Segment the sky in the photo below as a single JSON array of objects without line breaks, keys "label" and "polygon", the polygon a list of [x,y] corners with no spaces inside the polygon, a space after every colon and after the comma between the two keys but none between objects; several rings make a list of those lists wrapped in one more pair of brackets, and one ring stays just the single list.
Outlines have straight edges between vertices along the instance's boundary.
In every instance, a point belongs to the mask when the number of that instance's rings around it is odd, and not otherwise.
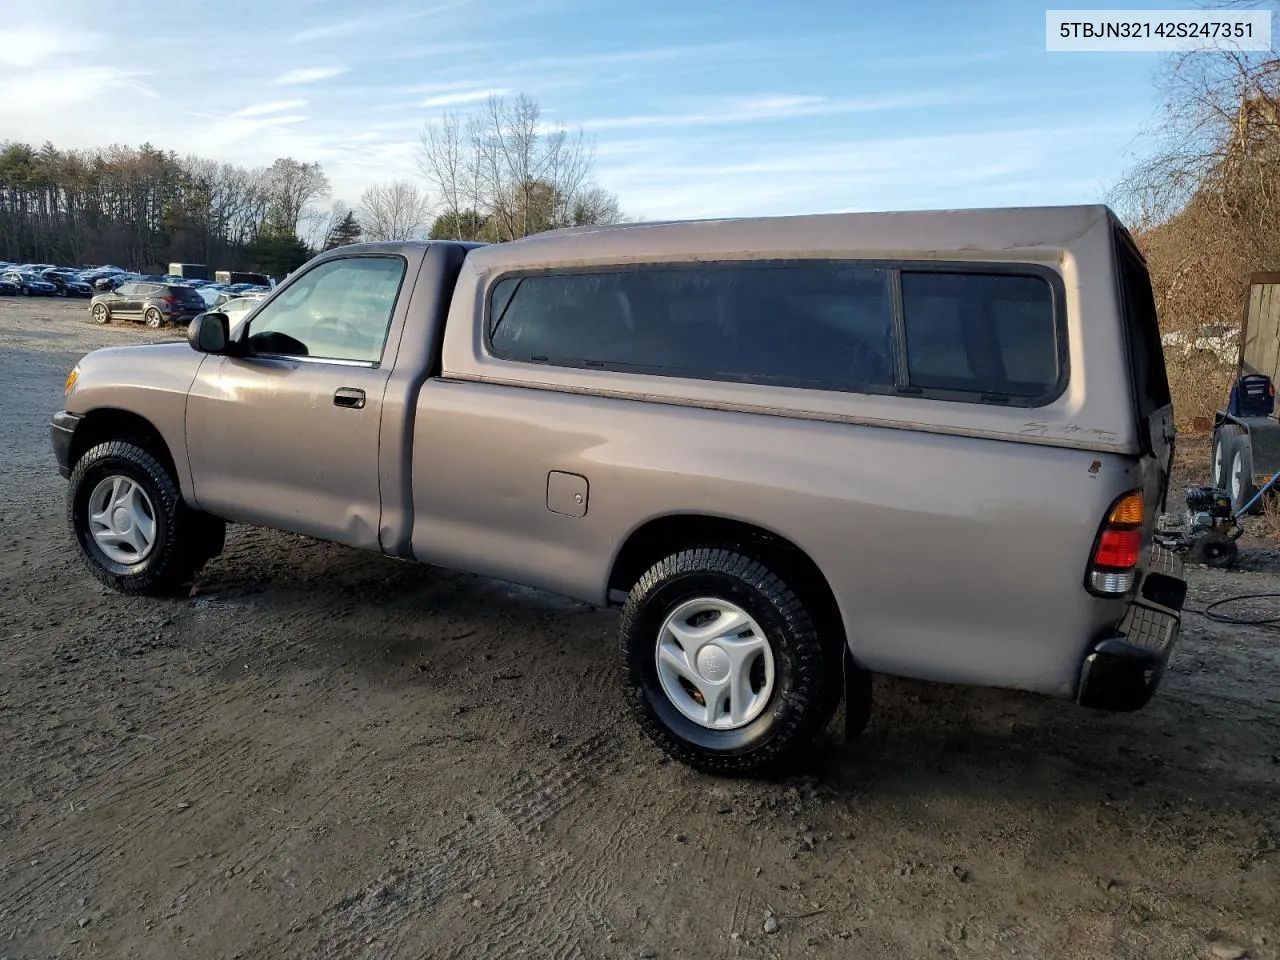
[{"label": "sky", "polygon": [[[1144,147],[1159,114],[1161,53],[1046,53],[1045,4],[1008,0],[733,0],[255,0],[126,0],[110,14],[100,0],[0,0],[0,138],[69,148],[142,143],[253,167],[283,156],[322,163],[337,198],[355,206],[364,187],[398,177],[418,178],[415,156],[424,124],[447,110],[469,112],[491,93],[535,97],[547,121],[582,128],[594,143],[596,181],[618,195],[625,213],[647,219],[1097,202]],[[1192,8],[1189,3],[1126,1],[1126,7]]]}]

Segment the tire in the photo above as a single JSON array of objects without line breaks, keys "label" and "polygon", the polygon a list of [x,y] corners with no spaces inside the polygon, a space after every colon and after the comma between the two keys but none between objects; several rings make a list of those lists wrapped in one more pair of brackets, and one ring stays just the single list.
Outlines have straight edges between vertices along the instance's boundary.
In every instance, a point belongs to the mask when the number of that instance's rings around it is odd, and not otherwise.
[{"label": "tire", "polygon": [[143,313],[142,319],[148,327],[155,328],[160,328],[163,323],[163,317],[159,310],[153,307],[146,309]]},{"label": "tire", "polygon": [[[1256,489],[1252,481],[1253,471],[1251,442],[1248,434],[1241,426],[1227,423],[1221,430],[1222,435],[1221,446],[1223,470],[1223,485],[1230,494],[1233,512],[1240,513],[1242,509],[1254,496]],[[1258,504],[1249,511],[1253,514],[1261,511]]]},{"label": "tire", "polygon": [[[159,460],[146,450],[130,441],[114,440],[93,447],[80,458],[72,472],[67,493],[67,519],[83,562],[98,580],[122,593],[158,596],[170,595],[189,583],[205,562],[221,550],[224,522],[186,507],[181,498],[176,480]],[[103,505],[112,504],[107,537],[123,538],[116,530],[143,526],[126,518],[117,525],[115,515],[122,509],[106,491],[113,486],[141,492],[130,499],[133,518],[149,518],[152,533],[149,547],[144,551],[123,542],[107,546],[93,531],[104,526],[104,521],[93,522],[93,515],[108,516]]]},{"label": "tire", "polygon": [[99,324],[105,324],[110,323],[111,319],[110,313],[107,307],[103,304],[99,303],[94,305],[91,309],[91,315],[94,321]]},{"label": "tire", "polygon": [[[817,608],[805,601],[764,563],[728,548],[689,549],[665,558],[646,572],[631,590],[622,612],[619,633],[622,672],[628,705],[643,730],[672,757],[701,771],[724,775],[756,775],[774,773],[803,758],[833,717],[842,692],[842,642],[838,635],[821,635]],[[757,637],[756,626],[764,643],[757,660],[751,662],[748,709],[739,704],[740,722],[719,713],[716,727],[690,717],[691,710],[710,714],[721,705],[714,693],[705,695],[689,681],[673,693],[672,667],[659,668],[659,647],[678,650],[688,671],[701,670],[699,681],[706,683],[705,673],[726,672],[720,689],[732,689],[733,674],[717,660],[725,651],[718,645],[728,640],[748,644]],[[683,612],[708,603],[730,607],[751,620],[749,627],[724,634],[694,650],[697,663],[693,666],[666,627],[679,623]],[[729,697],[724,709],[734,707]]]},{"label": "tire", "polygon": [[1194,543],[1192,551],[1192,559],[1196,562],[1218,569],[1226,569],[1233,566],[1238,556],[1238,544],[1233,540],[1216,537],[1204,537]]},{"label": "tire", "polygon": [[1211,484],[1214,488],[1222,488],[1226,486],[1226,473],[1229,463],[1224,463],[1225,441],[1225,435],[1228,425],[1223,425],[1216,430],[1213,437],[1210,456]]}]

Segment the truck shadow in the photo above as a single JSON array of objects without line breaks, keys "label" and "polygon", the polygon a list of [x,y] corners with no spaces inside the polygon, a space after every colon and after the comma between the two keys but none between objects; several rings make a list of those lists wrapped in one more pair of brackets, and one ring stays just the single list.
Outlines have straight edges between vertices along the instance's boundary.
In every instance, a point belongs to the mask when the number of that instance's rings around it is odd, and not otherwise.
[{"label": "truck shadow", "polygon": [[1264,694],[1277,688],[1280,675],[1271,664],[1267,675],[1257,677],[1257,698],[1249,704],[1226,699],[1194,674],[1177,674],[1176,665],[1151,703],[1136,713],[1110,714],[1082,709],[1071,702],[1011,691],[957,687],[878,677],[871,725],[860,738],[846,743],[837,722],[813,773],[839,793],[995,795],[1014,801],[1021,792],[1041,803],[1047,795],[1066,800],[1085,795],[1101,805],[1160,802],[1167,806],[1249,805],[1248,796],[1267,798],[1260,808],[1280,808],[1280,699],[1270,700]]}]

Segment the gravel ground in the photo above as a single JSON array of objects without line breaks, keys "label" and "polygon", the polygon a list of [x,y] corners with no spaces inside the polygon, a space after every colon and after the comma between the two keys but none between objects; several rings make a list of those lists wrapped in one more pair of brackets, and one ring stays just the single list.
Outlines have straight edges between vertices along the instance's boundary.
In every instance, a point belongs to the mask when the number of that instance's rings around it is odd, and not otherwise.
[{"label": "gravel ground", "polygon": [[[611,659],[615,614],[480,578],[415,566],[271,531],[235,527],[189,599],[158,601],[112,595],[79,568],[63,520],[63,490],[46,439],[66,371],[89,348],[176,334],[90,323],[83,302],[0,300],[0,376],[10,403],[0,423],[0,523],[7,545],[0,563],[0,958],[587,957],[1280,957],[1280,633],[1187,617],[1180,647],[1158,698],[1139,714],[1109,716],[1029,695],[878,679],[871,729],[849,745],[832,729],[812,776],[782,782],[718,781],[665,762],[621,714]],[[1280,590],[1280,553],[1250,542],[1236,571],[1191,570],[1193,608],[1230,594]]]}]

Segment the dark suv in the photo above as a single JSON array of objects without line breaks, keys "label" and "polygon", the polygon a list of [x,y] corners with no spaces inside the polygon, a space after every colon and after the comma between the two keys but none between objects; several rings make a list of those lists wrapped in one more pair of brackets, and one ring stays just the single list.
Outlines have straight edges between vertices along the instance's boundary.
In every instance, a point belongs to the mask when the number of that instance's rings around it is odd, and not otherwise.
[{"label": "dark suv", "polygon": [[90,311],[95,322],[104,324],[116,319],[141,320],[151,327],[158,328],[166,322],[186,324],[195,316],[207,310],[205,302],[196,289],[188,286],[144,281],[126,282],[114,290],[97,294],[91,299]]}]

